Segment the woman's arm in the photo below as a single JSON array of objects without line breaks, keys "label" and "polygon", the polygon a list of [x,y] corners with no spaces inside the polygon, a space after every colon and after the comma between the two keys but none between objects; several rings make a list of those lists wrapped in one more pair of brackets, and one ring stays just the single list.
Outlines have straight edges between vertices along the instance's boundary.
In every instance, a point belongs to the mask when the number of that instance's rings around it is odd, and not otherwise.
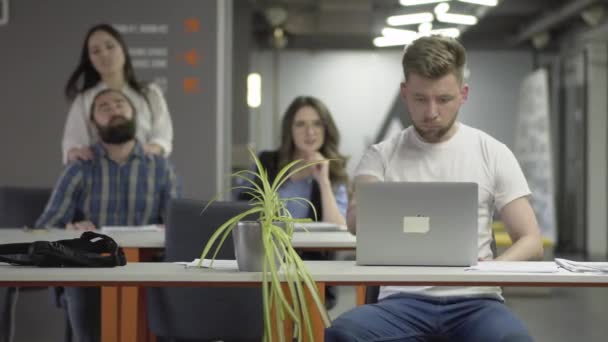
[{"label": "woman's arm", "polygon": [[172,151],[173,129],[172,122],[168,107],[161,89],[156,84],[150,84],[148,87],[148,101],[151,112],[151,130],[149,140],[147,144],[153,144],[160,147],[164,156],[168,156]]},{"label": "woman's arm", "polygon": [[[346,225],[345,217],[338,204],[344,204],[344,210],[346,207],[348,202],[346,189],[345,185],[338,185],[337,190],[335,194],[330,180],[328,179],[325,181],[318,182],[320,190],[323,216],[322,221],[334,223],[340,225]],[[339,199],[335,196],[341,197]]]},{"label": "woman's arm", "polygon": [[87,148],[91,144],[92,138],[89,133],[87,121],[88,116],[88,110],[85,106],[84,101],[84,96],[80,93],[73,102],[68,113],[64,129],[62,141],[62,152],[64,165],[73,159],[69,157],[75,154],[70,152],[76,149]]},{"label": "woman's arm", "polygon": [[323,217],[321,219],[322,221],[329,222],[341,225],[346,225],[345,215],[340,210],[329,175],[329,162],[321,153],[317,152],[305,160],[305,162],[309,162],[316,161],[320,163],[311,166],[313,176],[319,186],[322,208]]}]

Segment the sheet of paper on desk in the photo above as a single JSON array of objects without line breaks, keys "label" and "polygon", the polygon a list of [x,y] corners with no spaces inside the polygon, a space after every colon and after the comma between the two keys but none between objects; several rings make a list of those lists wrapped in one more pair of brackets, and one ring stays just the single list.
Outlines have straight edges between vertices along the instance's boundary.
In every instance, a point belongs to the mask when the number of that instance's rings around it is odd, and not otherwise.
[{"label": "sheet of paper on desk", "polygon": [[101,226],[101,233],[124,232],[160,232],[164,229],[156,225],[143,225],[141,226]]},{"label": "sheet of paper on desk", "polygon": [[589,273],[603,273],[608,274],[608,262],[585,262],[569,260],[567,259],[555,258],[556,264],[565,269],[572,272]]},{"label": "sheet of paper on desk", "polygon": [[[236,270],[238,269],[237,261],[235,260],[216,259],[213,263],[213,269],[217,269]],[[187,267],[198,267],[199,257],[190,262],[176,262],[176,264],[183,265]],[[201,267],[205,268],[209,268],[211,263],[211,259],[203,259]]]},{"label": "sheet of paper on desk", "polygon": [[553,262],[537,262],[515,261],[482,261],[476,265],[464,269],[467,270],[473,271],[492,272],[521,273],[557,273],[559,270],[558,266]]},{"label": "sheet of paper on desk", "polygon": [[346,226],[327,222],[307,222],[305,223],[296,223],[294,226],[294,231],[298,231],[298,232],[307,230],[311,232],[328,232],[345,231],[347,230]]}]

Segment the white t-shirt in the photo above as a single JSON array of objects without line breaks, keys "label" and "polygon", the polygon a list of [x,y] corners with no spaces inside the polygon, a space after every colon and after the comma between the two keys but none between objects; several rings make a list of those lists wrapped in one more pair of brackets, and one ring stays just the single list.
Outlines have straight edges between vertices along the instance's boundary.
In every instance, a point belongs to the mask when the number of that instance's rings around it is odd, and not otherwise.
[{"label": "white t-shirt", "polygon": [[[160,88],[153,83],[144,88],[148,99],[127,85],[121,90],[132,102],[136,111],[136,137],[142,144],[151,143],[157,144],[163,148],[164,155],[168,156],[172,151],[173,129],[171,119],[166,102]],[[67,163],[67,153],[71,148],[89,146],[97,141],[96,130],[90,120],[92,101],[98,93],[109,87],[104,83],[100,81],[97,85],[77,95],[72,104],[68,113],[62,141],[63,161]]]},{"label": "white t-shirt", "polygon": [[[411,125],[394,137],[370,147],[363,156],[354,175],[371,175],[382,181],[428,182],[433,181],[460,182],[473,182],[478,184],[478,257],[484,259],[493,258],[490,246],[492,237],[491,227],[494,208],[500,211],[508,203],[518,198],[530,195],[529,187],[522,171],[513,153],[503,144],[484,132],[460,123],[455,123],[458,127],[457,132],[447,141],[434,144],[424,142]],[[447,287],[425,286],[410,287],[386,286],[381,288],[380,299],[399,292],[417,293],[433,296],[477,296],[502,298],[500,287]]]}]

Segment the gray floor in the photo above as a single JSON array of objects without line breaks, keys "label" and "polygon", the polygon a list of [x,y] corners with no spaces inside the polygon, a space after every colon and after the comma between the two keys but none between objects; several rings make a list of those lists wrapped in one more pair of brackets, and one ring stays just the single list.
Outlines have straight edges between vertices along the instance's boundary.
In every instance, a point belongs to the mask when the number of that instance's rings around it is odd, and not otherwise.
[{"label": "gray floor", "polygon": [[608,341],[608,288],[552,288],[550,295],[525,295],[521,294],[513,295],[506,294],[507,304],[527,323],[531,333],[537,341],[576,341],[580,342],[587,341]]}]

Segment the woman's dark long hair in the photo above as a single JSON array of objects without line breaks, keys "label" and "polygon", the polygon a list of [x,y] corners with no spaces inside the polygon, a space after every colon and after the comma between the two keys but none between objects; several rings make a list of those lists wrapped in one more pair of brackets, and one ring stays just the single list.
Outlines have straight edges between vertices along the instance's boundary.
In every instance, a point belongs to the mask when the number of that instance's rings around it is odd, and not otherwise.
[{"label": "woman's dark long hair", "polygon": [[308,106],[312,108],[318,113],[324,128],[324,141],[319,151],[326,159],[333,159],[329,164],[329,176],[332,183],[348,184],[348,177],[345,166],[348,158],[340,154],[338,150],[340,136],[332,117],[326,105],[317,98],[309,96],[299,96],[294,99],[285,112],[282,122],[281,145],[279,149],[279,169],[283,167],[295,159],[295,145],[293,140],[292,129],[296,114],[301,108]]},{"label": "woman's dark long hair", "polygon": [[[101,77],[93,65],[90,59],[89,54],[88,42],[92,34],[98,31],[102,31],[107,33],[115,39],[121,47],[125,57],[125,62],[123,68],[124,77],[129,86],[144,96],[142,83],[137,81],[129,54],[124,40],[118,31],[108,24],[99,24],[90,28],[87,33],[84,40],[81,53],[80,61],[77,67],[72,73],[65,87],[65,96],[69,101],[73,101],[78,94],[95,86],[100,82]],[[82,77],[82,85],[79,84]]]}]

